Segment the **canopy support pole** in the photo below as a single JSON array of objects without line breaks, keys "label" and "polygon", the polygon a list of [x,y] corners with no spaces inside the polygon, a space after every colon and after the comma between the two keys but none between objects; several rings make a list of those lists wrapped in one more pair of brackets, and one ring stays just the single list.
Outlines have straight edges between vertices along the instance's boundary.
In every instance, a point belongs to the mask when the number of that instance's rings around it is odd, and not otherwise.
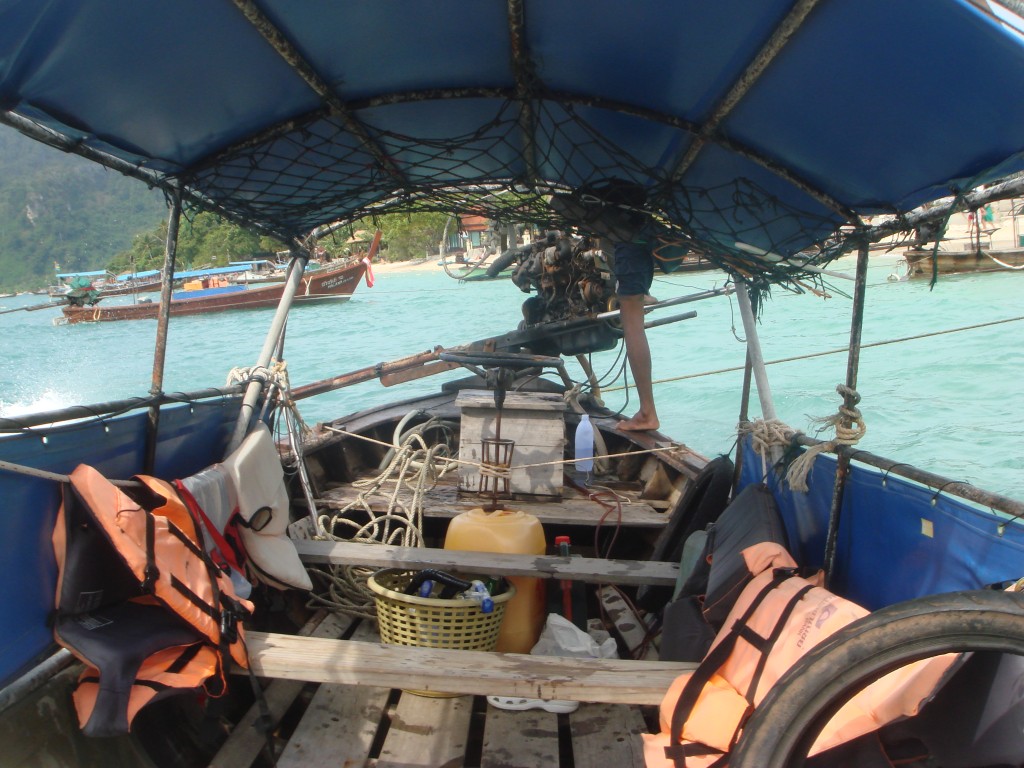
[{"label": "canopy support pole", "polygon": [[[284,291],[278,305],[271,325],[256,363],[256,368],[265,368],[269,363],[284,331],[287,318],[310,255],[308,250],[298,250],[293,247],[293,253],[286,280]],[[264,387],[264,380],[256,377],[247,384],[235,429],[226,451],[228,455],[237,448],[247,434],[255,410],[255,406]]]},{"label": "canopy support pole", "polygon": [[738,280],[736,293],[747,342],[747,352],[753,372],[761,406],[762,416],[765,420],[775,420],[777,416],[767,375],[766,368],[757,331],[755,319],[748,291],[747,283],[742,280]]},{"label": "canopy support pole", "polygon": [[173,188],[169,193],[171,205],[168,220],[168,229],[166,242],[156,340],[151,382],[149,393],[155,402],[149,408],[144,464],[144,473],[153,475],[156,459],[160,414],[160,400],[162,393],[172,293],[180,221],[182,210],[182,197],[179,188]]},{"label": "canopy support pole", "polygon": [[[526,166],[527,181],[532,187],[538,180],[536,149],[536,118],[533,101],[535,85],[538,81],[535,70],[526,45],[524,3],[520,0],[508,0],[507,11],[509,26],[509,38],[512,54],[512,64],[516,84],[515,89],[520,108],[519,123],[523,141],[523,159]],[[509,248],[514,247],[514,243],[510,243]]]},{"label": "canopy support pole", "polygon": [[[862,238],[859,247],[855,278],[855,284],[846,381],[846,392],[844,396],[844,412],[855,408],[860,398],[856,393],[863,324],[867,268],[869,255],[869,240]],[[831,584],[834,573],[838,532],[846,481],[849,474],[850,460],[849,452],[837,452],[837,463],[824,556],[824,564],[826,587]],[[851,419],[843,415],[843,427],[851,428]]]},{"label": "canopy support pole", "polygon": [[[752,378],[752,362],[749,348],[746,354],[742,387],[740,411],[738,424],[742,425],[748,422],[749,406]],[[734,463],[734,472],[732,486],[733,494],[738,489],[742,469],[743,449],[742,437],[738,438],[736,448],[736,457]]]}]

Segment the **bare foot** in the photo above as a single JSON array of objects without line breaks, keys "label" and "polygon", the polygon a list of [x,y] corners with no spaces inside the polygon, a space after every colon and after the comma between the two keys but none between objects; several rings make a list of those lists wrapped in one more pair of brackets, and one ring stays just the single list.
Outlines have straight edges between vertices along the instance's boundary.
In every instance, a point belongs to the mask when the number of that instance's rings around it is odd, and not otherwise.
[{"label": "bare foot", "polygon": [[640,411],[631,418],[619,421],[616,427],[621,430],[630,431],[638,431],[655,430],[659,428],[660,423],[656,417],[649,417]]}]

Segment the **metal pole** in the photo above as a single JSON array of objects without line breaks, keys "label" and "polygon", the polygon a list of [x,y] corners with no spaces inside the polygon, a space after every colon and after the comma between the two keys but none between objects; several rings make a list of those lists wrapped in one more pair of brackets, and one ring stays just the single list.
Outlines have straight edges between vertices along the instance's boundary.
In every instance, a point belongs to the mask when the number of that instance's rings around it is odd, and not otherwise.
[{"label": "metal pole", "polygon": [[[857,263],[846,382],[848,391],[844,396],[844,404],[847,409],[855,408],[860,399],[855,393],[857,385],[864,311],[866,280],[869,252],[869,243],[867,239],[862,239],[860,244]],[[824,564],[826,587],[831,583],[834,573],[838,532],[846,480],[849,473],[850,459],[848,453],[838,453],[835,480],[824,555]],[[848,419],[844,419],[844,427],[851,427]]]},{"label": "metal pole", "polygon": [[[150,393],[151,398],[159,398],[163,394],[162,390],[171,301],[179,227],[182,208],[182,200],[180,190],[175,188],[170,192],[171,206],[168,221],[168,231],[165,246],[165,255],[161,288],[161,293]],[[144,466],[144,472],[151,475],[154,471],[158,438],[160,411],[159,399],[149,409]]]},{"label": "metal pole", "polygon": [[736,294],[747,340],[747,352],[758,392],[763,418],[767,420],[773,420],[777,418],[762,352],[756,327],[756,320],[754,316],[746,282],[741,280],[737,282]]},{"label": "metal pole", "polygon": [[[309,251],[294,251],[286,280],[285,288],[256,364],[257,367],[267,367],[284,330],[286,320],[303,275],[304,269],[309,258]],[[263,389],[264,381],[254,380],[247,385],[234,433],[225,452],[230,453],[235,450],[247,434],[256,404]]]},{"label": "metal pole", "polygon": [[[742,425],[748,421],[749,405],[752,377],[752,368],[751,357],[748,349],[745,360],[741,399],[741,404],[738,424]],[[742,462],[743,452],[742,439],[738,439],[734,464],[734,472],[732,486],[733,494],[737,490],[742,470]]]}]

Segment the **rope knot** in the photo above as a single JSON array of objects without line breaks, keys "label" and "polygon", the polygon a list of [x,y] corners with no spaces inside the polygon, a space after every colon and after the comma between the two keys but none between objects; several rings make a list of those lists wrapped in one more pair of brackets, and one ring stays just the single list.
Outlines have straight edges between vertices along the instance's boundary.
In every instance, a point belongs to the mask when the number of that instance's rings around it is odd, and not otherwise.
[{"label": "rope knot", "polygon": [[820,427],[815,431],[819,433],[831,427],[835,432],[835,438],[810,447],[792,462],[786,474],[786,480],[793,491],[808,492],[807,477],[818,454],[826,451],[833,452],[841,445],[853,446],[866,434],[866,427],[861,412],[856,406],[862,398],[856,390],[844,384],[839,384],[836,388],[837,393],[844,398],[844,403],[837,409],[837,413],[830,416],[811,419]]}]

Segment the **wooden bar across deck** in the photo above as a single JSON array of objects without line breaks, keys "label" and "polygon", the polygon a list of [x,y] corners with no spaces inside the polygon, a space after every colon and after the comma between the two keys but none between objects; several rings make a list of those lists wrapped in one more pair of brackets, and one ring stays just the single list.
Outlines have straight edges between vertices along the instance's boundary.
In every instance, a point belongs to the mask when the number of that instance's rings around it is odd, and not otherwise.
[{"label": "wooden bar across deck", "polygon": [[413,548],[369,543],[322,541],[297,539],[293,541],[302,561],[312,564],[357,565],[378,568],[402,568],[410,570],[421,570],[427,568],[451,569],[505,576],[527,576],[566,579],[594,584],[647,585],[673,586],[680,570],[678,563],[590,558],[486,553],[429,548]]},{"label": "wooden bar across deck", "polygon": [[[506,508],[519,509],[534,515],[544,524],[558,524],[596,526],[599,522],[608,528],[616,525],[638,528],[662,528],[667,522],[666,514],[656,510],[652,504],[637,498],[635,492],[616,492],[629,500],[621,504],[621,522],[616,511],[609,511],[596,502],[581,496],[576,490],[566,488],[564,499],[528,499],[500,500]],[[488,504],[491,499],[467,495],[460,495],[456,486],[457,480],[453,472],[423,494],[423,515],[429,518],[451,518],[468,510]],[[316,501],[317,505],[329,509],[342,509],[357,499],[360,491],[348,483],[325,491]],[[393,485],[388,484],[382,493],[368,499],[373,512],[385,512]],[[397,499],[408,507],[412,502],[412,493],[403,489]],[[296,499],[295,504],[304,505],[304,500]]]},{"label": "wooden bar across deck", "polygon": [[555,657],[518,654],[403,646],[249,631],[246,640],[252,669],[258,676],[312,682],[399,688],[455,694],[491,695],[626,704],[658,704],[671,683],[681,672],[693,669],[695,665],[677,662]]},{"label": "wooden bar across deck", "polygon": [[[580,768],[615,766],[643,768],[641,734],[652,729],[635,703],[657,704],[675,677],[695,664],[559,658],[380,645],[370,641],[376,636],[371,622],[360,622],[352,634],[348,617],[332,615],[303,629],[305,637],[248,632],[247,641],[253,671],[261,677],[277,677],[265,688],[276,732],[286,710],[298,697],[303,681],[320,682],[285,743],[276,742],[277,765],[295,768],[301,765],[397,767],[472,766],[499,768],[571,765]],[[254,705],[210,764],[213,768],[249,768],[264,748],[266,737],[255,725],[259,708]],[[586,698],[576,712],[561,715],[539,710],[507,711],[488,705],[485,695],[555,698]],[[425,690],[456,689],[477,695],[440,698],[424,697],[390,686],[400,686]],[[351,634],[351,640],[335,639],[343,634]]]}]

